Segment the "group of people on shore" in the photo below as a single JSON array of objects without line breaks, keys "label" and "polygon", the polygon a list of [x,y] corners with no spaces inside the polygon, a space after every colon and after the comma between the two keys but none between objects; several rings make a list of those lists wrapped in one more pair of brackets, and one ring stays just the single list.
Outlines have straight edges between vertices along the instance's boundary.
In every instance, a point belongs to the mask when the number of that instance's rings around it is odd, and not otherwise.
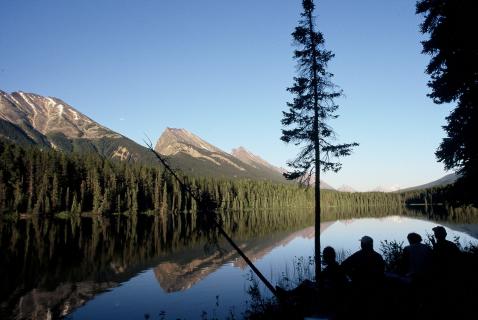
[{"label": "group of people on shore", "polygon": [[[417,285],[423,284],[435,277],[446,278],[454,274],[454,268],[457,264],[460,254],[460,250],[456,244],[446,239],[447,233],[444,227],[438,226],[432,229],[434,233],[434,237],[430,237],[430,242],[431,246],[422,242],[422,237],[418,234],[414,232],[408,234],[407,238],[409,245],[404,248],[402,254],[399,258],[397,272],[385,272],[385,262],[381,255],[374,250],[373,245],[373,239],[368,236],[364,236],[360,239],[361,249],[343,261],[338,270],[351,280],[351,285],[363,289],[372,288],[382,284],[385,279],[389,279],[396,280],[404,284]],[[333,250],[329,246],[326,251]],[[327,264],[325,269],[329,269]]]},{"label": "group of people on shore", "polygon": [[321,309],[328,311],[335,312],[343,306],[343,301],[348,300],[347,309],[365,313],[370,317],[370,312],[374,313],[380,305],[380,301],[386,298],[387,290],[405,293],[399,298],[411,301],[409,305],[416,305],[426,290],[439,290],[433,294],[440,296],[440,291],[449,289],[454,277],[458,271],[456,267],[460,257],[460,250],[456,244],[446,239],[447,233],[444,227],[438,226],[433,228],[434,237],[430,237],[430,245],[423,243],[420,235],[414,232],[408,234],[407,238],[409,243],[403,250],[396,269],[392,272],[386,270],[386,265],[382,256],[374,250],[373,239],[369,236],[363,236],[360,240],[360,249],[339,264],[336,259],[336,251],[331,247],[324,247],[322,263],[326,266],[319,275],[316,283],[308,281],[304,282],[296,288],[287,292],[291,296],[319,296]]}]

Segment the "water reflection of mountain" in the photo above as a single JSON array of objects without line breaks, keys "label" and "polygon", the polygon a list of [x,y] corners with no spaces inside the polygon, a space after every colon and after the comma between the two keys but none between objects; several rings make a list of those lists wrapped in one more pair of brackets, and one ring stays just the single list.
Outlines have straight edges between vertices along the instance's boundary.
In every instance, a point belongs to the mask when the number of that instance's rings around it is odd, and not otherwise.
[{"label": "water reflection of mountain", "polygon": [[[208,254],[200,247],[188,250],[185,252],[176,252],[171,257],[160,263],[154,269],[154,274],[160,285],[167,292],[171,292],[182,291],[190,288],[210,274],[214,272],[226,263],[232,263],[236,267],[243,269],[248,266],[245,262],[230,246],[225,243],[221,243],[221,246],[224,251],[222,254],[218,251]],[[238,244],[248,257],[253,261],[259,260],[277,247],[284,246],[299,237],[309,239],[313,239],[315,232],[314,227],[309,227],[293,232],[285,232],[244,241],[239,241]],[[321,224],[321,232],[325,231],[329,226],[336,222],[326,222]]]},{"label": "water reflection of mountain", "polygon": [[[69,220],[36,218],[18,220],[9,222],[0,221],[0,313],[0,319],[48,319],[61,317],[82,305],[97,294],[128,280],[140,272],[170,260],[178,252],[191,252],[181,257],[192,257],[191,266],[206,264],[215,265],[225,258],[214,255],[205,258],[203,246],[206,242],[205,236],[194,228],[194,223],[187,214],[178,214],[164,217],[154,216],[125,217],[121,216],[108,218],[96,217]],[[248,239],[300,229],[310,224],[311,218],[310,213],[300,214],[292,212],[276,214],[271,222],[270,214],[250,213],[241,213],[244,223],[225,221],[225,229],[242,243],[248,244]],[[199,257],[200,261],[194,262],[194,257]],[[270,220],[265,224],[264,219]]]},{"label": "water reflection of mountain", "polygon": [[102,292],[117,285],[115,282],[111,282],[97,283],[93,281],[86,281],[74,283],[63,283],[58,285],[52,290],[34,289],[20,297],[13,310],[14,318],[19,319],[57,319],[66,316],[73,310],[81,306],[98,293]]},{"label": "water reflection of mountain", "polygon": [[[82,305],[97,294],[126,281],[143,271],[152,268],[162,288],[167,292],[185,290],[216,270],[225,263],[231,263],[236,267],[244,269],[245,265],[233,250],[222,243],[225,254],[221,255],[214,251],[204,252],[205,235],[197,229],[191,215],[183,213],[164,216],[134,216],[94,217],[63,220],[57,219],[34,218],[0,222],[0,319],[42,319],[57,318]],[[313,238],[313,228],[306,228],[314,223],[311,212],[289,211],[249,212],[243,211],[231,214],[235,221],[230,218],[224,219],[224,227],[252,260],[258,260],[278,246],[284,246],[297,237]],[[375,210],[334,208],[322,213],[324,231],[337,220],[367,217],[383,217],[390,214],[419,215],[409,211],[383,208]],[[471,234],[470,226],[463,224],[449,226]]]}]

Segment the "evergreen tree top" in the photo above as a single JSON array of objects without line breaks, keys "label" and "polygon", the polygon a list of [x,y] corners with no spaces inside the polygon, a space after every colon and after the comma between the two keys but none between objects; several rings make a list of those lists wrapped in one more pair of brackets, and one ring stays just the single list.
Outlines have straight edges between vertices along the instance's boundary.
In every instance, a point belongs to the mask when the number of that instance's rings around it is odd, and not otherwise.
[{"label": "evergreen tree top", "polygon": [[286,178],[306,180],[312,177],[316,169],[338,171],[341,167],[340,162],[334,160],[334,158],[350,155],[352,147],[359,145],[355,143],[343,144],[335,144],[336,137],[332,127],[326,122],[339,116],[335,113],[339,107],[334,100],[342,95],[342,91],[332,82],[333,74],[327,71],[327,64],[335,55],[324,47],[325,40],[323,34],[316,29],[313,11],[315,7],[312,0],[303,0],[303,10],[298,25],[292,34],[296,48],[293,56],[297,63],[298,76],[294,77],[293,85],[286,89],[294,96],[291,102],[287,103],[288,110],[283,112],[282,124],[284,127],[281,138],[284,142],[302,146],[301,150],[295,159],[287,163],[293,170],[285,174]]}]

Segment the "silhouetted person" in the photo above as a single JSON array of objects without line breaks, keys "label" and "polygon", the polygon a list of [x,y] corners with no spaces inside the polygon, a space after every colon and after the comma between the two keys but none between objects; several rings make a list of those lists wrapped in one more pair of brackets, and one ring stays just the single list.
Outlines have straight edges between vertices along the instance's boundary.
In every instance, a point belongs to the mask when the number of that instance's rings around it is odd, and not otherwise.
[{"label": "silhouetted person", "polygon": [[429,276],[431,271],[432,257],[432,251],[429,246],[422,243],[422,237],[418,234],[413,232],[408,234],[407,238],[409,243],[409,245],[404,248],[403,253],[403,269],[405,276],[411,280],[411,282],[424,282]]},{"label": "silhouetted person", "polygon": [[323,249],[323,258],[322,263],[326,266],[321,272],[319,276],[319,287],[326,289],[339,290],[343,288],[347,283],[347,279],[342,267],[337,263],[336,258],[336,252],[332,247],[328,246]]},{"label": "silhouetted person", "polygon": [[[306,280],[294,289],[290,290],[285,290],[276,286],[280,299],[287,303],[291,303],[300,306],[300,310],[305,314],[309,313],[319,307],[322,313],[336,313],[338,297],[342,294],[347,282],[346,276],[341,266],[337,263],[335,250],[329,246],[323,249],[322,264],[326,266],[319,275],[317,282]],[[318,299],[320,293],[320,302]]]},{"label": "silhouetted person", "polygon": [[432,229],[435,237],[430,239],[433,247],[433,264],[436,277],[442,281],[447,286],[453,283],[457,276],[460,270],[461,257],[461,253],[456,244],[446,239],[447,233],[444,227],[440,226],[437,226]]},{"label": "silhouetted person", "polygon": [[336,252],[332,247],[328,246],[323,249],[322,262],[326,267],[321,272],[319,276],[318,283],[320,298],[319,296],[322,311],[330,315],[336,314],[340,307],[340,302],[343,297],[348,281],[343,269],[336,260]]},{"label": "silhouetted person", "polygon": [[460,251],[456,244],[446,239],[447,233],[444,227],[440,226],[437,226],[432,229],[434,233],[434,240],[432,237],[431,240],[433,247],[433,254],[435,269],[443,275],[448,274],[451,272],[454,272],[459,262],[460,255]]},{"label": "silhouetted person", "polygon": [[430,239],[432,243],[433,247],[434,287],[433,285],[435,311],[437,316],[446,316],[451,317],[458,312],[457,303],[457,293],[460,289],[462,279],[461,276],[461,253],[456,244],[446,239],[447,233],[443,226],[437,226],[432,229],[435,237]]},{"label": "silhouetted person", "polygon": [[385,264],[382,256],[373,249],[373,239],[368,236],[364,236],[360,239],[361,249],[346,259],[342,264],[342,266],[346,274],[350,276],[353,287],[366,288],[373,288],[382,284],[384,278]]},{"label": "silhouetted person", "polygon": [[411,317],[411,315],[415,315],[419,318],[420,312],[425,306],[430,304],[429,294],[430,290],[430,283],[432,267],[432,252],[431,248],[422,242],[422,238],[419,234],[412,232],[407,235],[409,245],[404,248],[402,258],[402,263],[401,270],[404,275],[402,279],[402,284],[405,284],[403,294],[405,294],[402,306],[402,310]]},{"label": "silhouetted person", "polygon": [[380,319],[383,305],[382,295],[384,279],[385,263],[381,255],[373,250],[373,239],[368,236],[363,236],[360,240],[361,246],[361,250],[357,251],[343,262],[342,266],[345,272],[352,280],[351,292],[352,296],[351,307],[348,311],[349,315],[355,318]]}]

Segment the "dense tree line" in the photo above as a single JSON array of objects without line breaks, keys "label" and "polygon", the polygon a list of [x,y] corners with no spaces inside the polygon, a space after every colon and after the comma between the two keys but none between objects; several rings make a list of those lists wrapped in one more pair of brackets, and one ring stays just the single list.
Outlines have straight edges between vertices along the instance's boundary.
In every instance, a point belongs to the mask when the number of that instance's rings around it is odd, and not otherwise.
[{"label": "dense tree line", "polygon": [[[94,154],[78,155],[34,148],[25,149],[8,143],[0,142],[0,212],[46,214],[67,211],[74,213],[91,212],[98,214],[127,212],[134,213],[149,211],[195,211],[197,205],[188,192],[159,166],[129,163],[109,160]],[[229,180],[209,178],[188,178],[186,182],[195,190],[208,191],[218,203],[220,209],[229,210],[239,210],[251,208],[266,208],[300,206],[310,206],[312,202],[311,193],[296,186],[265,181],[239,180]]]},{"label": "dense tree line", "polygon": [[[136,164],[105,159],[95,154],[68,154],[51,150],[43,150],[36,148],[24,148],[8,143],[0,142],[0,213],[15,213],[51,214],[65,211],[74,213],[89,212],[97,214],[155,212],[181,212],[196,211],[197,205],[189,194],[159,166]],[[272,209],[296,207],[312,208],[314,203],[313,188],[306,189],[296,185],[243,179],[187,178],[187,183],[191,185],[193,190],[207,191],[218,203],[219,209],[224,210]],[[452,194],[451,188],[432,188],[432,189],[395,193],[372,192],[362,193],[352,193],[322,190],[321,201],[324,207],[364,207],[379,206],[394,207],[406,204],[420,204],[447,203]]]}]

